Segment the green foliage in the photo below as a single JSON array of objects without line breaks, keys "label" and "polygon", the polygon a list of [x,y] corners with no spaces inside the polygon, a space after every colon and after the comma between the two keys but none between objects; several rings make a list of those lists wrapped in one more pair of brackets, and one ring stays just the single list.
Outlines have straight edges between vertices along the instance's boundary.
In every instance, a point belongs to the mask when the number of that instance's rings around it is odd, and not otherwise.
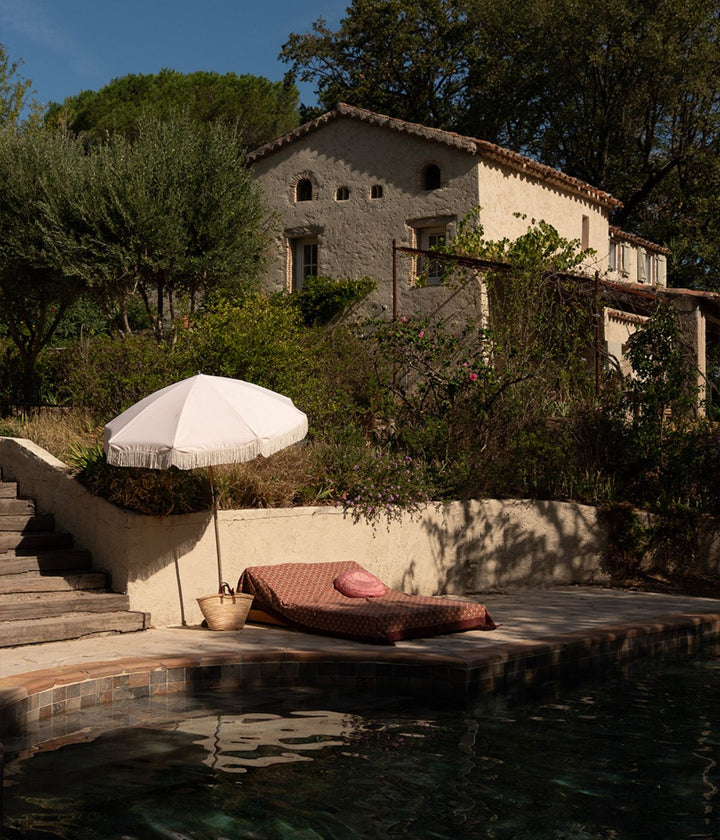
[{"label": "green foliage", "polygon": [[638,421],[654,428],[661,424],[665,409],[672,409],[676,418],[683,417],[691,410],[697,395],[697,389],[691,385],[692,370],[688,356],[683,347],[680,325],[674,308],[669,303],[660,303],[647,321],[629,337],[627,356],[632,366],[633,376],[630,382],[630,390],[634,401]]},{"label": "green foliage", "polygon": [[4,46],[0,44],[0,130],[17,125],[27,100],[27,96],[33,83],[21,77],[19,73],[22,62],[11,60]]},{"label": "green foliage", "polygon": [[78,447],[72,459],[78,471],[77,479],[93,493],[120,507],[140,514],[160,516],[178,515],[209,509],[212,503],[208,474],[205,470],[182,471],[173,467],[167,470],[155,470],[121,467],[108,464],[102,446]]},{"label": "green foliage", "polygon": [[148,335],[114,335],[84,339],[71,344],[56,353],[55,381],[58,399],[73,406],[86,408],[99,422],[104,423],[147,395],[178,380],[197,372],[183,367],[176,351],[171,346],[160,344]]},{"label": "green foliage", "polygon": [[[442,250],[446,252],[510,265],[515,273],[522,273],[534,276],[558,272],[571,272],[595,253],[591,250],[581,250],[580,240],[570,240],[561,236],[553,226],[543,220],[531,220],[526,233],[514,239],[486,240],[480,218],[483,209],[478,206],[472,210],[460,221],[456,235]],[[526,214],[514,213],[516,218],[527,219]]]},{"label": "green foliage", "polygon": [[609,570],[612,575],[621,579],[637,575],[641,568],[643,560],[649,541],[649,529],[646,517],[644,522],[630,504],[625,502],[607,505],[604,511],[606,520],[609,526],[609,554],[608,558]]},{"label": "green foliage", "polygon": [[280,136],[298,125],[298,92],[294,85],[250,75],[222,74],[201,71],[185,74],[164,68],[157,74],[132,74],[115,79],[98,91],[87,90],[58,104],[52,103],[45,117],[46,124],[58,125],[89,138],[94,142],[103,141],[108,134],[119,133],[132,140],[138,136],[142,122],[151,116],[164,120],[172,119],[179,111],[185,110],[195,123],[223,122],[227,127],[239,127],[238,142],[251,149]]},{"label": "green foliage", "polygon": [[393,393],[392,422],[387,425],[387,432],[401,449],[408,448],[412,454],[442,466],[452,453],[465,449],[467,423],[481,424],[505,384],[488,361],[486,332],[469,324],[463,328],[453,331],[424,319],[403,319],[379,327],[374,336],[380,354],[393,362]]},{"label": "green foliage", "polygon": [[21,377],[24,403],[36,402],[38,398],[35,368],[39,355],[52,341],[57,327],[68,309],[84,290],[86,281],[77,267],[77,253],[72,206],[75,196],[83,193],[85,186],[83,150],[78,144],[56,133],[29,128],[22,132],[10,130],[0,134],[0,319],[17,349],[23,364]]},{"label": "green foliage", "polygon": [[432,489],[424,463],[414,459],[409,455],[361,445],[353,446],[346,443],[341,446],[328,446],[316,448],[314,455],[320,462],[328,484],[327,497],[330,502],[341,508],[356,521],[364,520],[375,527],[383,520],[387,524],[407,514],[419,514],[430,501]]},{"label": "green foliage", "polygon": [[265,218],[258,188],[240,153],[236,130],[217,124],[199,125],[184,113],[166,122],[155,118],[141,118],[136,139],[131,143],[119,134],[90,149],[86,157],[87,183],[84,192],[75,196],[74,209],[83,222],[76,227],[79,244],[78,268],[109,311],[112,303],[123,314],[127,312],[129,298],[136,294],[141,298],[157,336],[163,336],[178,319],[193,312],[199,297],[214,289],[242,289],[255,284],[266,242],[262,228]]},{"label": "green foliage", "polygon": [[299,308],[306,326],[320,326],[329,324],[339,318],[352,305],[366,297],[375,287],[375,282],[367,277],[358,280],[347,278],[332,278],[320,276],[310,276],[305,279],[302,288],[294,292],[290,297],[291,303]]},{"label": "green foliage", "polygon": [[473,39],[472,25],[464,13],[464,3],[448,0],[355,0],[347,9],[339,31],[333,33],[322,18],[314,23],[310,32],[290,35],[280,54],[282,60],[292,65],[292,75],[302,81],[315,81],[320,102],[328,108],[342,101],[425,124],[449,127],[456,117]]},{"label": "green foliage", "polygon": [[237,299],[217,298],[208,304],[204,312],[193,321],[191,329],[179,334],[176,349],[185,370],[243,379],[286,394],[309,415],[312,434],[320,434],[340,423],[351,426],[369,424],[382,398],[368,349],[349,328],[339,327],[329,330],[306,327],[291,297],[281,294],[248,293]]},{"label": "green foliage", "polygon": [[236,300],[220,296],[209,302],[201,316],[193,321],[192,328],[179,336],[178,350],[186,356],[186,367],[202,373],[242,379],[293,396],[304,377],[304,371],[311,362],[303,346],[303,330],[299,314],[288,302],[284,295],[268,296],[262,293],[248,293]]},{"label": "green foliage", "polygon": [[586,260],[592,252],[581,250],[579,240],[569,240],[559,235],[555,228],[543,221],[532,220],[526,233],[514,240],[487,240],[479,220],[482,208],[477,208],[462,219],[456,236],[445,251],[497,263],[499,268],[484,272],[483,278],[488,290],[489,322],[485,352],[496,374],[503,381],[514,385],[513,391],[520,400],[517,407],[527,414],[534,411],[544,412],[548,406],[558,406],[586,398],[591,390],[589,359],[594,326],[593,317],[598,303],[575,278],[566,276]]}]

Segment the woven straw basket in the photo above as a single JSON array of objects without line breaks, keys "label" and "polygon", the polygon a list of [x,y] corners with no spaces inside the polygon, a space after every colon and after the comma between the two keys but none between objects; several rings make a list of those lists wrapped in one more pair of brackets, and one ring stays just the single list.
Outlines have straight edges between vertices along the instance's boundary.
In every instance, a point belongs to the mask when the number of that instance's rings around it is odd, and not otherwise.
[{"label": "woven straw basket", "polygon": [[253,601],[253,596],[245,593],[237,593],[224,583],[223,589],[220,593],[202,597],[197,599],[200,608],[210,630],[238,630],[243,628]]}]

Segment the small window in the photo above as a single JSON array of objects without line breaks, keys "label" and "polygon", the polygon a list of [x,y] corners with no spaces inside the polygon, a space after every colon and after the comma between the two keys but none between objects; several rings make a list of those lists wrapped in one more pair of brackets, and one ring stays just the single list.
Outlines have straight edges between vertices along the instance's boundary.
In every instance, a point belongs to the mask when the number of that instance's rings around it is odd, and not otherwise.
[{"label": "small window", "polygon": [[622,243],[619,250],[618,265],[618,269],[623,275],[625,277],[629,276],[631,261],[631,246],[626,243]]},{"label": "small window", "polygon": [[337,188],[336,195],[336,201],[343,201],[348,200],[350,195],[349,190],[346,186],[341,186]]},{"label": "small window", "polygon": [[440,168],[434,164],[429,164],[423,169],[422,176],[422,188],[427,191],[439,189],[441,185],[441,177]]},{"label": "small window", "polygon": [[376,184],[371,187],[371,199],[379,199],[383,197],[383,186],[379,184]]},{"label": "small window", "polygon": [[647,257],[646,253],[640,249],[637,250],[637,282],[642,284],[648,282],[647,269],[648,265],[646,261]]},{"label": "small window", "polygon": [[313,186],[311,181],[307,178],[303,178],[297,183],[296,190],[296,201],[311,201],[313,197]]},{"label": "small window", "polygon": [[589,249],[590,235],[590,220],[588,216],[584,215],[583,214],[581,224],[581,249],[585,251]]}]

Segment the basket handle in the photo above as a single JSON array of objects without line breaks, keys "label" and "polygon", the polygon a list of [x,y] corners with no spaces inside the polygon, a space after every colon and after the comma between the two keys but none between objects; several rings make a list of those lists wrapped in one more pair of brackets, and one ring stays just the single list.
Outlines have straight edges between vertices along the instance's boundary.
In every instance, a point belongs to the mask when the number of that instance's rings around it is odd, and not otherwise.
[{"label": "basket handle", "polygon": [[225,595],[230,596],[235,602],[235,590],[226,582],[222,582],[218,592],[222,600]]}]

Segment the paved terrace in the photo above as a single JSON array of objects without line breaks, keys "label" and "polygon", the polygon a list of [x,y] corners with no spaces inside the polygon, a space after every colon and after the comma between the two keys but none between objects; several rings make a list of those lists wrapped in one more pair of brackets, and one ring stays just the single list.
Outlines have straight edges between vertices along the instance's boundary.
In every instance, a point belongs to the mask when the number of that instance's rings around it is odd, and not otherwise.
[{"label": "paved terrace", "polygon": [[160,629],[0,650],[0,735],[30,724],[51,726],[67,712],[130,698],[149,698],[188,693],[202,687],[242,690],[303,684],[452,699],[540,683],[572,673],[589,672],[644,656],[683,655],[705,646],[720,644],[720,599],[634,592],[588,587],[571,587],[546,590],[522,590],[480,597],[499,626],[494,632],[473,631],[382,646],[334,639],[271,626],[247,625],[240,631],[215,632],[196,627]]}]

